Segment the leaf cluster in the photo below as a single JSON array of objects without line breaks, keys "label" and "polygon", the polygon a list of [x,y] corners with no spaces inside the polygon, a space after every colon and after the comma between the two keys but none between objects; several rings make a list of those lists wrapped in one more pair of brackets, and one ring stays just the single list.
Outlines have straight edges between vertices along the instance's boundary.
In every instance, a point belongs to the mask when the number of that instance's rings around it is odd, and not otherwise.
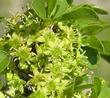
[{"label": "leaf cluster", "polygon": [[[28,8],[25,13],[20,14],[19,12],[16,16],[9,18],[11,19],[6,19],[7,24],[7,28],[6,32],[4,36],[0,38],[0,89],[1,87],[0,95],[4,98],[7,96],[11,98],[71,98],[102,98],[99,96],[105,96],[103,92],[109,92],[110,90],[106,83],[102,81],[104,80],[94,76],[90,72],[90,68],[95,68],[99,61],[101,57],[109,61],[110,51],[109,45],[110,43],[109,41],[102,41],[95,36],[101,31],[108,26],[108,25],[101,21],[99,15],[106,15],[107,13],[106,11],[93,5],[84,4],[79,5],[75,5],[71,0],[32,0],[32,8]],[[105,98],[110,97],[108,93]],[[0,21],[2,18],[0,16]]]}]

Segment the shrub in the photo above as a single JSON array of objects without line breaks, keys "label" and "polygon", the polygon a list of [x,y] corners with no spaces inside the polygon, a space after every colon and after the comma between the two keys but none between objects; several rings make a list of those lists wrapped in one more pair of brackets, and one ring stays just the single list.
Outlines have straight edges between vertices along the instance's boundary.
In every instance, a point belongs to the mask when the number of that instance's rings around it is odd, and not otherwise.
[{"label": "shrub", "polygon": [[64,98],[102,98],[106,98],[110,97],[110,89],[105,81],[99,77],[95,77],[90,70],[91,68],[95,68],[98,63],[98,60],[102,57],[106,59],[110,56],[109,50],[109,46],[110,42],[108,41],[102,41],[98,39],[95,35],[108,26],[108,25],[100,20],[98,15],[100,14],[104,15],[108,13],[104,10],[99,8],[93,5],[84,4],[78,5],[72,4],[72,0],[32,0],[32,7],[28,8],[24,13],[19,13],[15,16],[10,18],[11,19],[6,19],[7,26],[6,33],[0,39],[0,74],[1,72],[0,80],[1,88],[0,95],[4,98]]}]

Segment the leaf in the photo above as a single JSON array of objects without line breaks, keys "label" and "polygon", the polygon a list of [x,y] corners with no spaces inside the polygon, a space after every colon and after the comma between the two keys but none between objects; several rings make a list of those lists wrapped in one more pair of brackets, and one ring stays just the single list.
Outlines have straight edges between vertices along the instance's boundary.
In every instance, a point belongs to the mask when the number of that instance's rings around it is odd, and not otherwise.
[{"label": "leaf", "polygon": [[92,93],[90,97],[91,98],[97,98],[99,96],[101,89],[101,82],[99,78],[98,77],[94,77],[93,85],[92,89]]},{"label": "leaf", "polygon": [[55,19],[59,17],[65,13],[69,6],[66,0],[57,0],[56,7],[56,12],[54,18]]},{"label": "leaf", "polygon": [[88,23],[88,25],[80,29],[80,32],[85,34],[88,35],[94,35],[98,33],[104,29],[104,27],[102,25],[98,24],[91,24],[89,25]]},{"label": "leaf", "polygon": [[105,15],[109,13],[103,9],[96,7],[92,8],[96,11],[96,13],[104,15]]},{"label": "leaf", "polygon": [[56,87],[55,81],[50,81],[47,86],[49,91],[51,91],[55,89]]},{"label": "leaf", "polygon": [[76,86],[75,90],[79,90],[77,91],[87,89],[92,87],[92,84],[83,84],[85,85],[80,85]]},{"label": "leaf", "polygon": [[101,57],[107,61],[109,64],[110,62],[110,56],[106,55],[101,55]]},{"label": "leaf", "polygon": [[29,98],[45,98],[45,94],[43,92],[39,91],[36,92],[31,94]]},{"label": "leaf", "polygon": [[74,0],[67,0],[68,4],[71,5],[72,5],[73,1]]},{"label": "leaf", "polygon": [[0,73],[9,65],[10,61],[10,55],[9,57],[8,53],[4,52],[5,51],[0,50]]},{"label": "leaf", "polygon": [[70,83],[64,91],[64,92],[66,96],[66,98],[71,98],[74,94],[74,85],[75,87],[74,83],[75,85],[75,80],[71,83]]},{"label": "leaf", "polygon": [[2,89],[3,85],[2,81],[0,79],[0,91]]},{"label": "leaf", "polygon": [[99,53],[96,49],[89,47],[86,46],[86,47],[81,48],[87,52],[85,54],[88,58],[89,63],[88,61],[88,67],[91,68],[97,67],[94,65],[97,65],[98,62],[100,57]]},{"label": "leaf", "polygon": [[45,0],[32,0],[32,6],[37,15],[43,19],[46,19],[46,15],[45,2],[46,4]]},{"label": "leaf", "polygon": [[101,8],[93,5],[84,4],[86,5],[83,6],[88,7],[94,10],[97,14],[101,14],[104,15],[108,14],[108,12]]},{"label": "leaf", "polygon": [[86,44],[88,44],[86,45],[95,49],[97,49],[97,51],[103,52],[104,50],[104,48],[102,42],[95,36],[89,36],[85,41]]},{"label": "leaf", "polygon": [[78,77],[76,78],[75,83],[75,88],[80,85],[85,85],[83,84],[88,83],[89,79],[88,76],[84,75],[80,77]]},{"label": "leaf", "polygon": [[48,10],[48,16],[50,16],[55,7],[57,0],[47,0]]},{"label": "leaf", "polygon": [[0,17],[0,22],[1,22],[3,18],[4,20],[4,17]]},{"label": "leaf", "polygon": [[95,11],[87,7],[81,6],[79,6],[75,8],[73,7],[71,11],[63,15],[61,19],[63,21],[65,21],[70,20],[68,21],[72,20],[73,22],[77,20],[82,20],[89,21],[87,20],[92,21],[98,21],[99,19],[99,18],[95,12],[93,12]]},{"label": "leaf", "polygon": [[103,86],[102,84],[102,88],[100,93],[98,97],[99,98],[110,98],[110,88],[106,85],[108,84],[104,84]]},{"label": "leaf", "polygon": [[0,75],[0,89],[2,89],[3,85],[5,88],[6,84],[6,80],[4,75]]},{"label": "leaf", "polygon": [[101,53],[104,55],[110,55],[110,41],[102,41],[102,43],[104,47],[104,52]]},{"label": "leaf", "polygon": [[[37,15],[43,19],[46,19],[47,16],[53,17],[51,16],[54,15],[54,19],[55,19],[59,17],[64,14],[67,9],[69,6],[66,0],[48,0],[47,2],[44,0],[33,0],[32,5],[33,8],[37,14]],[[48,9],[48,13],[47,14],[46,7]]]}]

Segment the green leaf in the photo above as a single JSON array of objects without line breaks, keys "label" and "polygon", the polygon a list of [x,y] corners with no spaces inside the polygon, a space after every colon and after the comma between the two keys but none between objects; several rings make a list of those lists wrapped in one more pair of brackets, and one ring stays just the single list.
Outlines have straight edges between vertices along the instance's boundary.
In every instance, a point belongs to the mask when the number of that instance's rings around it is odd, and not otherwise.
[{"label": "green leaf", "polygon": [[29,98],[45,98],[45,94],[43,92],[39,91],[36,92],[31,94]]},{"label": "green leaf", "polygon": [[[54,19],[58,18],[59,17],[64,14],[66,10],[67,10],[69,6],[66,0],[48,0],[47,2],[44,0],[33,0],[32,5],[33,8],[37,14],[37,15],[43,19],[46,19],[48,13],[48,16],[52,17],[52,15],[54,15]],[[48,12],[47,14],[46,7],[48,11]]]},{"label": "green leaf", "polygon": [[54,9],[56,4],[57,0],[47,0],[48,10],[48,15],[50,16]]},{"label": "green leaf", "polygon": [[83,6],[88,7],[94,10],[97,14],[101,14],[104,15],[108,14],[108,12],[101,8],[93,5],[84,4],[86,5]]},{"label": "green leaf", "polygon": [[3,85],[2,81],[0,79],[0,91],[2,89]]},{"label": "green leaf", "polygon": [[32,0],[32,6],[37,15],[43,19],[46,19],[46,12],[45,5],[46,1],[44,0]]},{"label": "green leaf", "polygon": [[56,7],[56,12],[54,18],[55,19],[63,15],[67,10],[69,6],[66,0],[57,0]]},{"label": "green leaf", "polygon": [[80,32],[85,34],[88,35],[94,35],[98,33],[104,29],[104,27],[100,24],[88,24],[88,25],[80,29]]},{"label": "green leaf", "polygon": [[75,8],[73,7],[71,11],[63,15],[61,19],[63,21],[72,20],[73,22],[77,20],[80,21],[78,20],[92,21],[98,21],[99,19],[99,18],[95,12],[93,12],[95,11],[87,7],[82,6],[78,6]]},{"label": "green leaf", "polygon": [[106,55],[101,55],[101,57],[107,61],[109,64],[110,62],[110,56]]},{"label": "green leaf", "polygon": [[55,81],[50,81],[48,85],[47,86],[49,91],[51,91],[55,89],[56,87]]},{"label": "green leaf", "polygon": [[[101,82],[99,78],[98,77],[94,77],[93,85],[92,89],[92,93],[90,98],[97,98],[99,96],[101,89]],[[105,98],[105,97],[104,96],[104,98]]]},{"label": "green leaf", "polygon": [[5,76],[1,74],[0,77],[0,89],[2,89],[3,85],[5,88],[6,84],[6,81]]},{"label": "green leaf", "polygon": [[9,65],[10,61],[10,55],[9,57],[8,53],[4,52],[5,51],[0,50],[0,73]]},{"label": "green leaf", "polygon": [[102,43],[104,47],[104,52],[101,54],[106,55],[110,55],[110,41],[102,41]]},{"label": "green leaf", "polygon": [[89,47],[85,46],[87,47],[83,47],[83,49],[87,52],[85,54],[88,58],[89,63],[88,61],[88,67],[91,68],[95,68],[100,58],[100,54],[99,53],[96,49]]},{"label": "green leaf", "polygon": [[87,89],[92,87],[92,84],[87,84],[83,85],[80,85],[76,86],[75,90],[79,90],[77,91]]},{"label": "green leaf", "polygon": [[109,64],[110,62],[110,41],[102,41],[102,43],[104,47],[104,51],[100,53],[103,54],[101,55],[103,59],[104,58]]},{"label": "green leaf", "polygon": [[71,5],[72,5],[73,1],[74,0],[67,0],[68,4]]},{"label": "green leaf", "polygon": [[74,86],[75,82],[75,78],[72,83],[70,83],[64,91],[64,92],[66,96],[66,98],[71,98],[74,94],[74,88],[75,84]]},{"label": "green leaf", "polygon": [[102,88],[100,94],[99,94],[98,98],[110,98],[110,89],[107,84],[103,85],[102,84]]},{"label": "green leaf", "polygon": [[1,22],[3,18],[4,20],[4,17],[0,17],[0,22]]},{"label": "green leaf", "polygon": [[105,15],[109,13],[103,9],[96,7],[92,8],[96,11],[96,13],[104,15]]},{"label": "green leaf", "polygon": [[104,50],[104,48],[102,42],[95,36],[89,36],[85,41],[86,44],[88,44],[86,45],[95,49],[97,49],[97,51],[103,52]]}]

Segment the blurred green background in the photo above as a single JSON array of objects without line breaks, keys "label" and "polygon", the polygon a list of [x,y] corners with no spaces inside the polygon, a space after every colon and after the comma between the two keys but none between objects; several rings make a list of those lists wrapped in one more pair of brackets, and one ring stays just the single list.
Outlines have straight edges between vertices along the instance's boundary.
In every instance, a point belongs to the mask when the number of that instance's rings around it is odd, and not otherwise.
[{"label": "blurred green background", "polygon": [[[0,16],[10,17],[10,16],[14,15],[18,12],[23,12],[25,9],[27,4],[30,4],[31,0],[0,0]],[[96,5],[105,9],[108,11],[108,15],[104,16],[101,16],[102,20],[103,20],[110,24],[110,0],[74,0],[74,2],[78,3],[76,4],[85,3],[89,3],[96,4]],[[104,78],[104,79],[109,81],[110,83],[110,64],[104,60],[102,58],[101,61],[98,65],[97,69],[94,70],[94,73],[98,76],[100,76]],[[101,32],[99,32],[101,33],[97,35],[98,38],[104,40],[110,40],[110,27],[108,28],[107,28]],[[4,26],[1,22],[0,25],[0,37],[4,32]]]}]

